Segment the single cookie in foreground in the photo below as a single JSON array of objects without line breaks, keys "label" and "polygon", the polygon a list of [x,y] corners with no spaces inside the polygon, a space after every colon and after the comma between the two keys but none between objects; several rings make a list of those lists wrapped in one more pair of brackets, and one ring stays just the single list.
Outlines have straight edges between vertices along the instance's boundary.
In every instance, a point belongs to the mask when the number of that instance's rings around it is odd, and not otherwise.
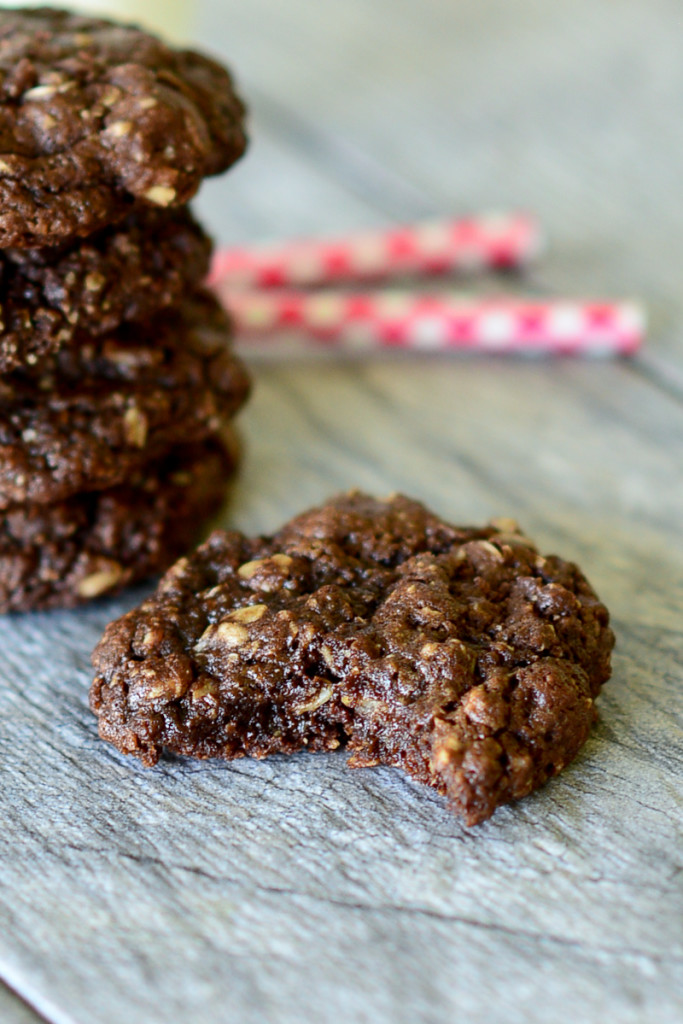
[{"label": "single cookie in foreground", "polygon": [[293,520],[272,537],[249,538],[237,532],[217,532],[193,555],[170,569],[151,598],[108,627],[93,656],[97,674],[90,694],[101,737],[152,766],[165,748],[182,755],[230,758],[349,746],[352,765],[393,764],[444,794],[470,825],[488,818],[498,805],[530,793],[569,763],[585,741],[595,716],[594,700],[609,675],[613,637],[606,610],[577,567],[554,556],[543,557],[510,521],[477,529],[453,527],[404,496],[381,502],[354,491]]},{"label": "single cookie in foreground", "polygon": [[212,244],[186,208],[175,211],[143,210],[75,245],[35,249],[10,249],[0,251],[0,374],[24,365],[33,366],[46,354],[53,353],[84,336],[98,336],[116,330],[122,323],[143,321],[194,291],[208,274]]},{"label": "single cookie in foreground", "polygon": [[172,49],[142,30],[49,8],[0,11],[0,247],[41,247],[85,236],[125,216],[132,206],[172,207],[187,204],[205,176],[220,173],[242,156],[246,143],[243,127],[244,107],[235,93],[229,73],[213,60],[191,51]]},{"label": "single cookie in foreground", "polygon": [[216,513],[225,499],[227,485],[235,471],[237,450],[233,432],[226,435],[227,444],[215,440],[174,450],[157,463],[145,466],[125,484],[109,490],[81,494],[54,505],[17,506],[0,513],[0,612],[72,607],[93,598],[113,594],[132,583],[164,570],[171,562],[197,541],[203,525]]},{"label": "single cookie in foreground", "polygon": [[215,299],[201,292],[143,325],[124,325],[114,335],[85,340],[41,361],[39,373],[16,372],[0,379],[0,509],[18,504],[53,503],[83,491],[115,486],[140,467],[175,445],[199,441],[215,432],[245,403],[250,383],[243,365],[231,349],[231,324]]}]

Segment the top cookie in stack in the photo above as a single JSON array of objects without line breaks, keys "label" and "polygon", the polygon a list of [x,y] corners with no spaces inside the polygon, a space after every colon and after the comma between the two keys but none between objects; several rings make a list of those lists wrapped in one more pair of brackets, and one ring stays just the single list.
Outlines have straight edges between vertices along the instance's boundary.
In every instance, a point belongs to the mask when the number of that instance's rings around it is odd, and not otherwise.
[{"label": "top cookie in stack", "polygon": [[139,29],[50,9],[0,11],[0,517],[0,611],[68,605],[109,592],[165,566],[192,542],[198,523],[216,509],[236,458],[231,420],[248,395],[247,375],[230,348],[230,324],[215,300],[200,288],[207,271],[212,245],[185,206],[205,177],[226,170],[245,151],[244,109],[224,68],[198,53],[174,50]]},{"label": "top cookie in stack", "polygon": [[243,106],[234,93],[228,72],[211,60],[191,51],[175,51],[138,29],[49,9],[6,11],[0,15],[0,247],[34,247],[72,242],[120,219],[134,208],[175,207],[189,202],[204,177],[224,171],[244,153]]}]

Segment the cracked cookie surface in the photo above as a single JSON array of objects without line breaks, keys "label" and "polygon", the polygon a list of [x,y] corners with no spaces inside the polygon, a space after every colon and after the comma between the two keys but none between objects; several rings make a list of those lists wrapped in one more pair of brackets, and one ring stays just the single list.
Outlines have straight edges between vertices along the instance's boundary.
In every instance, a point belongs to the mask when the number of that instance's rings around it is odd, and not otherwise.
[{"label": "cracked cookie surface", "polygon": [[235,93],[228,72],[213,60],[190,50],[174,50],[140,29],[58,10],[43,8],[0,11],[0,247],[39,247],[85,236],[123,217],[133,205],[169,207],[187,204],[204,177],[222,172],[243,154],[246,144],[243,127],[244,107]]},{"label": "cracked cookie surface", "polygon": [[74,342],[78,335],[99,335],[113,331],[124,322],[143,321],[198,287],[209,270],[211,242],[185,208],[175,211],[141,210],[118,224],[73,245],[36,249],[8,249],[0,251],[0,374],[24,365],[35,366],[42,357]]},{"label": "cracked cookie surface", "polygon": [[202,525],[218,511],[225,497],[227,484],[235,470],[238,450],[232,431],[221,441],[214,439],[198,445],[175,449],[158,462],[145,465],[123,485],[102,491],[80,494],[53,505],[15,506],[0,513],[0,612],[71,607],[96,597],[112,595],[132,583],[164,570],[169,564],[198,539]]},{"label": "cracked cookie surface", "polygon": [[39,373],[16,372],[0,378],[0,509],[23,503],[54,503],[79,492],[115,486],[144,464],[174,445],[199,441],[213,433],[239,409],[248,396],[249,382],[245,369],[231,348],[231,325],[217,301],[201,291],[171,311],[163,312],[144,325],[124,325],[114,334],[95,339],[86,339],[42,361]]},{"label": "cracked cookie surface", "polygon": [[609,675],[613,638],[607,612],[577,567],[556,557],[543,557],[509,520],[478,529],[453,527],[404,496],[381,502],[354,491],[294,519],[273,536],[250,538],[236,532],[217,532],[193,554],[170,569],[151,598],[108,627],[93,656],[97,674],[90,694],[101,737],[152,766],[165,748],[182,755],[229,758],[349,747],[352,765],[393,764],[445,794],[470,825],[486,819],[498,805],[525,795],[569,764],[586,739],[595,716],[594,700]]}]

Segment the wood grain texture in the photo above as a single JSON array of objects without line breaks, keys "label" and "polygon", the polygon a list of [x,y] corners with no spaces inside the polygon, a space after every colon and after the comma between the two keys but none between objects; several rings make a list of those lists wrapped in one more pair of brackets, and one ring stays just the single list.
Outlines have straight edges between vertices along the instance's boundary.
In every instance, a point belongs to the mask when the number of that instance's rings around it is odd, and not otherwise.
[{"label": "wood grain texture", "polygon": [[[556,241],[534,282],[541,289],[642,292],[652,304],[655,327],[648,351],[638,363],[416,358],[353,360],[254,361],[256,393],[242,420],[247,461],[224,521],[251,532],[268,529],[338,489],[405,490],[456,521],[477,522],[494,515],[514,515],[543,548],[578,560],[612,611],[618,638],[614,675],[599,703],[600,723],[577,762],[543,790],[473,831],[462,828],[438,796],[389,769],[348,771],[343,754],[202,765],[171,758],[146,771],[100,742],[87,703],[90,652],[109,619],[136,603],[145,589],[83,611],[0,619],[0,977],[54,1024],[161,1024],[176,1019],[215,1024],[293,1024],[297,1021],[428,1024],[457,1019],[510,1024],[678,1024],[683,1016],[683,680],[682,407],[679,390],[681,301],[675,267],[678,219],[676,167],[641,159],[648,147],[660,156],[677,131],[674,3],[592,5],[587,1],[455,4],[442,0],[329,0],[325,3],[215,0],[205,6],[205,40],[234,61],[255,101],[255,143],[250,158],[223,181],[207,185],[200,201],[205,216],[226,241],[332,231],[440,210],[511,204],[539,209]],[[0,989],[2,1024],[25,1024],[25,1008]],[[656,31],[662,66],[636,42]],[[665,230],[657,247],[649,210]]]},{"label": "wood grain texture", "polygon": [[[1,696],[3,786],[0,855],[4,897],[0,906],[0,953],[5,976],[52,1020],[156,1022],[200,1008],[203,1021],[288,1021],[294,1018],[406,1021],[443,1019],[463,1010],[482,1021],[504,1011],[509,1021],[597,1020],[608,1011],[615,1019],[675,1021],[680,1010],[683,949],[681,880],[681,766],[679,608],[682,559],[670,522],[682,498],[679,482],[668,494],[661,488],[674,469],[661,442],[661,428],[683,430],[679,409],[620,367],[419,362],[405,365],[266,368],[245,423],[251,451],[230,520],[267,530],[289,513],[352,481],[382,493],[396,486],[422,495],[441,511],[468,522],[499,512],[517,515],[545,546],[580,560],[613,610],[619,639],[615,676],[601,701],[601,723],[577,764],[544,790],[470,833],[457,824],[438,797],[389,770],[348,772],[343,755],[204,765],[171,760],[147,772],[100,743],[86,705],[89,651],[109,618],[134,602],[135,596],[73,614],[24,616],[0,622],[5,683]],[[651,434],[626,430],[620,411],[595,400],[598,370],[651,425]],[[605,471],[627,437],[630,473]],[[516,407],[515,432],[501,428]],[[581,438],[592,438],[591,453],[580,452]]]}]

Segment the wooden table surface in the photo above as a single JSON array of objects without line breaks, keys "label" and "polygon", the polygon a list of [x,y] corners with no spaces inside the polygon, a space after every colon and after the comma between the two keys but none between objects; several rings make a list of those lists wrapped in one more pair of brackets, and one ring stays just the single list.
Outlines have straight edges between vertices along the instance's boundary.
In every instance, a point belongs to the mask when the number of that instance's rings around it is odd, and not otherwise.
[{"label": "wooden table surface", "polygon": [[526,285],[544,294],[635,295],[646,301],[652,318],[647,348],[633,361],[558,361],[436,357],[254,360],[255,395],[242,420],[247,459],[225,521],[258,532],[344,487],[407,491],[457,522],[512,515],[546,548],[580,562],[611,609],[618,638],[613,677],[600,700],[600,724],[575,764],[542,791],[468,832],[439,797],[388,769],[348,772],[343,754],[227,764],[166,761],[148,772],[100,742],[87,703],[90,652],[107,621],[140,599],[140,592],[75,613],[10,617],[0,622],[0,979],[2,1024],[126,1024],[341,1021],[381,1024],[455,1021],[546,1024],[683,1020],[682,719],[683,503],[683,62],[680,58],[680,9],[676,1],[456,0],[213,0],[202,7],[198,38],[233,63],[253,110],[252,153],[235,172],[206,186],[198,204],[204,219],[222,242],[320,234],[438,214],[524,206],[539,213],[551,248]]}]

